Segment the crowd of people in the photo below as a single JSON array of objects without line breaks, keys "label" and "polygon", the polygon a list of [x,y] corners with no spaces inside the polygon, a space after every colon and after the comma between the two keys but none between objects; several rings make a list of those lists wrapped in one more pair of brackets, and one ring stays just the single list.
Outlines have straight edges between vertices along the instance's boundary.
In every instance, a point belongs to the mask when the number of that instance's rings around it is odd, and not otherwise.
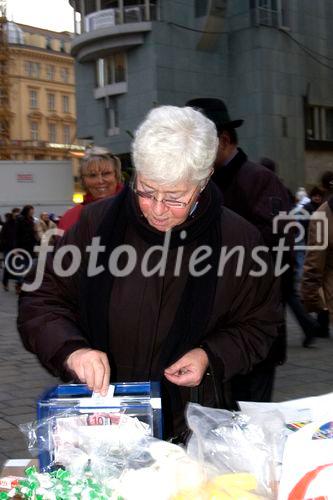
[{"label": "crowd of people", "polygon": [[[22,209],[15,207],[9,212],[5,213],[4,220],[0,225],[0,250],[4,261],[10,253],[19,248],[25,251],[22,255],[23,262],[20,264],[26,268],[26,262],[24,262],[28,256],[35,257],[34,247],[40,243],[45,232],[49,229],[56,227],[57,217],[54,222],[51,216],[46,212],[41,212],[39,218],[34,217],[35,210],[32,205],[25,205]],[[9,271],[8,266],[3,266],[2,284],[5,291],[9,291],[9,280],[13,280],[15,283],[16,292],[19,293],[23,280],[23,276],[14,275]]]},{"label": "crowd of people", "polygon": [[[62,216],[58,225],[65,233],[56,243],[56,250],[75,245],[84,257],[73,276],[61,276],[54,270],[55,253],[48,254],[42,285],[36,290],[28,292],[22,289],[19,299],[18,327],[25,347],[35,353],[48,370],[64,379],[83,382],[104,396],[111,381],[159,380],[161,384],[166,438],[182,441],[186,432],[184,409],[188,401],[230,409],[237,408],[237,400],[271,401],[276,367],[286,360],[287,331],[285,310],[290,307],[304,332],[303,347],[314,347],[316,336],[329,337],[330,316],[333,312],[332,248],[333,172],[326,172],[309,194],[301,187],[294,197],[280,179],[274,161],[263,157],[258,164],[250,161],[239,145],[237,131],[244,120],[231,120],[225,103],[219,99],[201,98],[188,101],[184,107],[162,106],[152,109],[137,129],[132,146],[134,175],[130,184],[122,182],[120,160],[108,150],[95,146],[88,149],[81,163],[81,178],[86,194],[83,204],[75,206]],[[23,247],[30,254],[52,222],[45,212],[36,223],[32,206],[8,213],[0,235],[1,248],[5,255],[15,247]],[[298,215],[324,213],[328,221],[327,248],[321,249],[315,219]],[[99,271],[92,275],[88,256],[94,238],[98,238],[101,250],[95,262]],[[302,223],[287,234],[287,219],[275,225],[274,219],[282,213],[291,214]],[[3,272],[3,287],[8,290],[8,273]],[[287,246],[279,263],[281,239]],[[277,276],[277,263],[288,270]],[[67,267],[71,267],[71,255],[64,254]],[[163,266],[159,259],[166,249],[166,258]],[[228,257],[222,259],[221,249],[226,249]],[[27,284],[33,280],[33,272],[26,277]]]},{"label": "crowd of people", "polygon": [[[56,227],[65,231],[77,222],[84,206],[92,202],[117,194],[123,187],[121,176],[121,164],[119,158],[113,155],[105,148],[94,146],[87,149],[80,165],[80,175],[82,186],[86,193],[82,204],[78,204],[59,216],[43,211],[37,219],[35,215],[35,208],[29,204],[21,208],[14,208],[9,212],[5,214],[5,220],[0,222],[0,251],[3,255],[4,261],[9,253],[16,248],[24,249],[31,258],[35,258],[34,246],[41,243],[46,232]],[[23,279],[10,273],[8,266],[4,266],[2,281],[4,290],[9,292],[9,280],[14,280],[16,291],[19,294]],[[22,262],[23,268],[27,264]]]}]

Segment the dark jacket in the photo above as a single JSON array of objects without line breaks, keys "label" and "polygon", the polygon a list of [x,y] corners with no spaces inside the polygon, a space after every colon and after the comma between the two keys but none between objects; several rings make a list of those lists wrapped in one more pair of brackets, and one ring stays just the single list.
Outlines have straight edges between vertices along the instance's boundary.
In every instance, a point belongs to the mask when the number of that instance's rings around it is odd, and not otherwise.
[{"label": "dark jacket", "polygon": [[[211,367],[220,385],[237,373],[245,373],[251,370],[255,364],[265,358],[276,335],[276,325],[282,319],[279,307],[279,292],[274,281],[269,257],[264,256],[269,270],[260,278],[249,275],[250,270],[257,267],[252,260],[251,251],[263,242],[258,231],[245,220],[227,209],[221,208],[220,220],[223,247],[230,250],[237,246],[245,249],[241,273],[237,275],[238,254],[229,257],[225,262],[221,277],[217,278],[213,301],[213,308],[201,343],[208,354]],[[196,241],[184,245],[184,265],[179,276],[173,275],[178,252],[176,247],[169,251],[165,277],[155,274],[147,279],[139,272],[143,254],[152,247],[142,236],[141,229],[146,233],[156,231],[148,226],[141,213],[137,213],[135,225],[129,223],[125,235],[125,243],[135,248],[138,256],[138,265],[129,277],[115,279],[109,299],[109,321],[113,334],[107,341],[109,358],[112,366],[111,379],[120,381],[154,379],[166,366],[157,366],[179,303],[182,297],[188,269],[186,265],[192,252],[197,248]],[[69,354],[80,347],[96,347],[95,339],[90,337],[81,321],[81,277],[86,273],[87,255],[85,251],[115,199],[107,199],[85,207],[78,223],[65,234],[58,245],[76,244],[84,257],[78,271],[73,277],[63,278],[55,275],[52,269],[52,259],[50,255],[42,286],[36,292],[20,294],[18,326],[25,347],[38,355],[41,362],[53,373],[64,375],[64,361]],[[212,391],[203,392],[202,403],[208,404]],[[179,330],[179,344],[183,343],[183,332]],[[212,377],[206,377],[202,385],[209,384]],[[189,396],[182,394],[184,404]],[[198,302],[191,307],[200,307]],[[106,293],[104,288],[99,295]],[[183,407],[179,411],[183,416]]]},{"label": "dark jacket", "polygon": [[0,250],[4,252],[4,253],[8,253],[9,252],[16,247],[16,220],[12,218],[11,219],[5,222],[0,232]]},{"label": "dark jacket", "polygon": [[38,242],[35,225],[34,219],[31,217],[26,217],[19,215],[16,220],[16,247],[26,250],[32,257],[34,254],[33,247],[38,244]]},{"label": "dark jacket", "polygon": [[292,205],[288,191],[278,178],[276,174],[263,166],[249,161],[245,153],[238,147],[238,152],[234,158],[225,166],[221,166],[215,170],[213,177],[214,182],[218,185],[223,194],[223,204],[237,213],[253,224],[261,233],[266,244],[271,248],[278,242],[279,235],[273,233],[272,219],[281,211],[289,211],[292,207]]},{"label": "dark jacket", "polygon": [[[275,173],[263,166],[249,161],[245,153],[238,147],[238,153],[227,165],[218,167],[214,172],[213,179],[222,191],[224,205],[236,212],[254,225],[260,231],[267,246],[271,249],[278,244],[279,239],[283,234],[283,225],[279,224],[277,232],[273,232],[273,218],[282,211],[289,212],[293,207],[287,190]],[[267,365],[284,362],[286,354],[286,337],[285,330],[281,328],[281,336],[274,344],[267,359],[264,363]],[[290,269],[282,281],[282,288],[288,290],[292,276],[292,252],[286,254],[284,263],[289,264]],[[289,243],[292,247],[292,239],[290,238]],[[272,251],[273,259],[276,255]]]}]

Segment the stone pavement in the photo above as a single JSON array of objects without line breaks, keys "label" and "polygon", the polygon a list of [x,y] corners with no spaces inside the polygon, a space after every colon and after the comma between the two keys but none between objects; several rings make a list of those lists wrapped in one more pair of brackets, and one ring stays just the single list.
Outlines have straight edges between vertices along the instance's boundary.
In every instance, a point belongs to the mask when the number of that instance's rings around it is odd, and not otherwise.
[{"label": "stone pavement", "polygon": [[17,300],[14,290],[14,282],[10,282],[10,292],[4,292],[1,284],[0,299],[0,469],[3,462],[9,458],[30,458],[24,437],[18,427],[21,424],[29,422],[36,418],[36,401],[45,388],[51,387],[59,383],[58,379],[49,374],[39,363],[35,356],[25,350],[22,344],[16,328]]},{"label": "stone pavement", "polygon": [[[11,289],[8,293],[0,289],[0,466],[8,458],[30,458],[23,435],[17,427],[21,424],[35,420],[35,408],[38,397],[45,389],[57,384],[58,379],[50,375],[38,362],[34,355],[27,352],[22,345],[16,329],[17,298],[13,290],[14,286],[10,283]],[[288,320],[289,339],[288,344],[288,362],[283,366],[278,368],[274,396],[274,401],[282,401],[295,398],[318,395],[333,391],[333,339],[318,339],[314,349],[305,349],[301,347],[302,336],[298,326],[289,315]]]}]

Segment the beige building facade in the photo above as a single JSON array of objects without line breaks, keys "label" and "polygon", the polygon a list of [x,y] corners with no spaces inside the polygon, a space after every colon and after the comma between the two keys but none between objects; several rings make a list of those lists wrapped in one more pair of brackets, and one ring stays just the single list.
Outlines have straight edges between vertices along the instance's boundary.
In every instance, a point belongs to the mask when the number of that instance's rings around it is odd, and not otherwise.
[{"label": "beige building facade", "polygon": [[70,54],[70,48],[72,35],[66,32],[60,33],[34,27],[8,22],[7,28],[10,58],[9,64],[10,138],[10,156],[12,160],[61,160],[73,158],[74,176],[76,172],[74,154],[82,152],[84,148],[76,138],[76,114],[74,61]]}]

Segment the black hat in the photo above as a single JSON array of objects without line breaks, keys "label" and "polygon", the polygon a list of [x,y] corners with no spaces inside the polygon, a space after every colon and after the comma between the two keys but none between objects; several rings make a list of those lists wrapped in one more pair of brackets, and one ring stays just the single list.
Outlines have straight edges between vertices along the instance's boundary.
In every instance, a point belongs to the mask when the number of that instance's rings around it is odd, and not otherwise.
[{"label": "black hat", "polygon": [[187,101],[186,105],[191,107],[196,108],[204,114],[208,118],[218,127],[238,128],[243,124],[244,120],[240,119],[231,121],[227,108],[225,104],[222,100],[214,98],[198,98]]}]

